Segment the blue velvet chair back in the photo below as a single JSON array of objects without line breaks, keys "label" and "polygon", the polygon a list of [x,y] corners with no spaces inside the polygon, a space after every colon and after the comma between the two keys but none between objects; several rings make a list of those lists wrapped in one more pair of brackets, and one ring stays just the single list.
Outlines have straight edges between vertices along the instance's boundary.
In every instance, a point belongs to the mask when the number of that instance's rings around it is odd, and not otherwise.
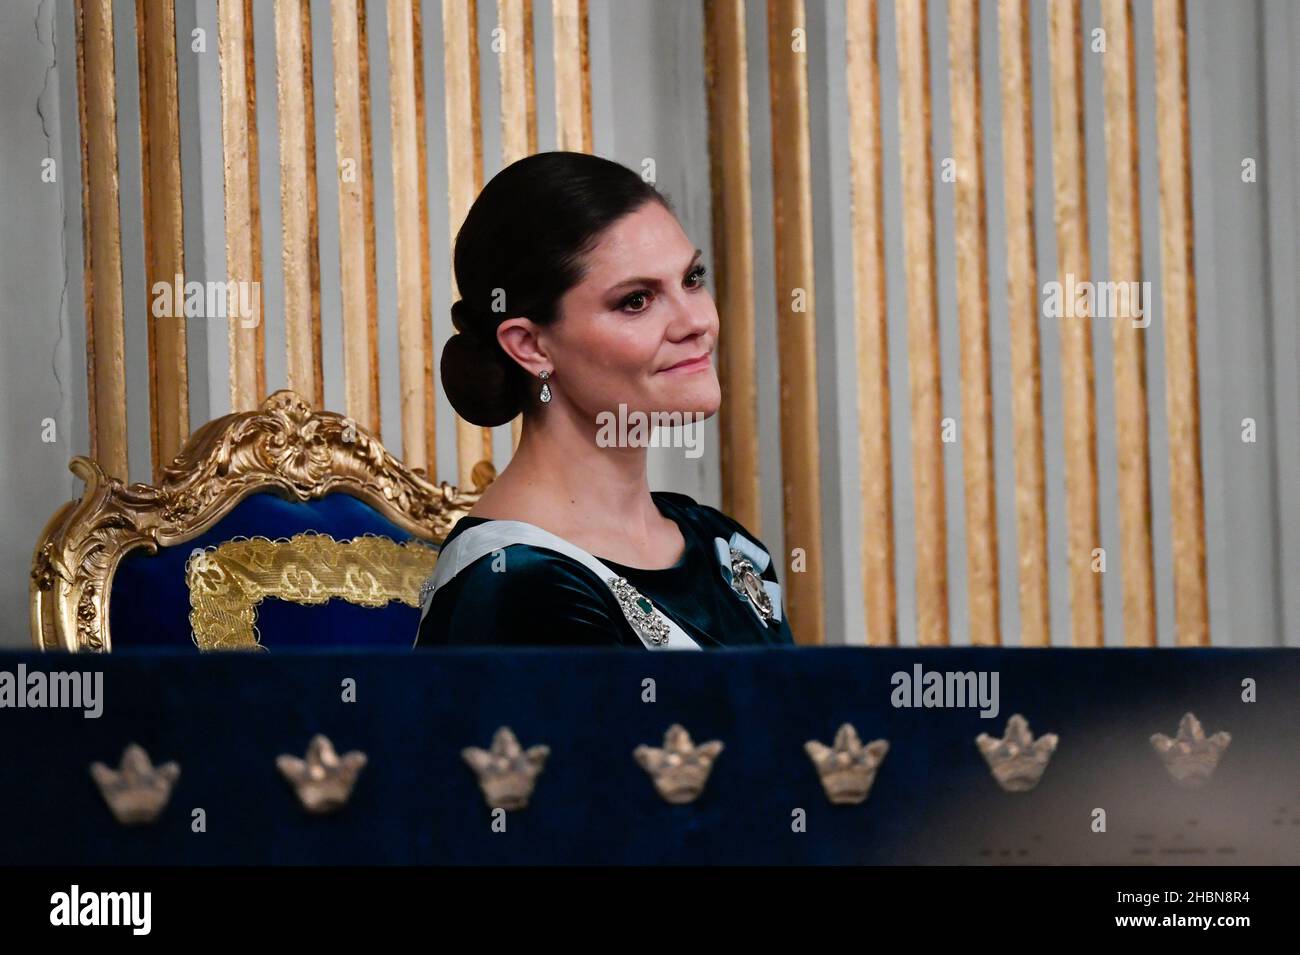
[{"label": "blue velvet chair back", "polygon": [[[192,553],[240,537],[265,537],[276,540],[311,531],[342,541],[370,534],[401,542],[417,538],[362,501],[342,493],[307,502],[284,500],[271,493],[256,493],[244,499],[212,528],[186,544],[164,548],[152,556],[138,550],[124,557],[114,577],[110,605],[111,628],[115,647],[182,646],[191,640],[191,603],[185,568]],[[365,607],[337,597],[324,605],[305,605],[282,599],[265,599],[256,608],[259,644],[269,650],[284,647],[412,646],[418,625],[420,609],[395,600],[380,608]]]},{"label": "blue velvet chair back", "polygon": [[[42,649],[107,651],[118,647],[209,647],[192,632],[190,582],[186,569],[191,557],[244,537],[281,541],[309,532],[347,543],[370,535],[402,545],[415,541],[435,549],[495,475],[489,461],[476,464],[474,491],[429,482],[422,471],[406,467],[355,421],[334,412],[317,411],[293,391],[278,391],[257,410],[226,415],[197,429],[156,485],[122,483],[85,456],[74,457],[69,467],[87,483],[83,496],[55,513],[37,544],[31,577],[31,617],[34,643]],[[339,598],[309,604],[261,596],[255,606],[257,643],[262,649],[412,646],[416,634],[420,609],[398,599],[373,607]],[[429,554],[420,552],[414,567],[432,566]],[[416,600],[402,581],[403,600]],[[407,578],[413,575],[412,564],[403,564]]]}]

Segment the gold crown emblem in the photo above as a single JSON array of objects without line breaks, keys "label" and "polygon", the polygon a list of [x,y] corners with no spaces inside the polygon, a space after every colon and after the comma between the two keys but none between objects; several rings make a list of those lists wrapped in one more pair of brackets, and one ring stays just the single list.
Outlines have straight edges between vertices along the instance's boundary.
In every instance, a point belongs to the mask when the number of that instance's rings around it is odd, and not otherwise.
[{"label": "gold crown emblem", "polygon": [[98,761],[90,765],[90,772],[109,808],[119,823],[126,825],[136,825],[154,822],[168,802],[174,786],[180,774],[180,767],[174,760],[154,768],[146,751],[134,742],[126,746],[117,771]]},{"label": "gold crown emblem", "polygon": [[513,811],[525,808],[551,751],[547,745],[535,745],[524,751],[510,727],[502,726],[494,734],[491,750],[487,751],[476,747],[462,749],[462,756],[476,774],[482,792],[489,808]]},{"label": "gold crown emblem", "polygon": [[983,733],[976,738],[976,744],[987,762],[995,779],[1004,791],[1021,792],[1033,789],[1039,782],[1059,742],[1057,734],[1047,733],[1035,740],[1024,717],[1015,713],[1008,721],[1004,738],[998,739]]},{"label": "gold crown emblem", "polygon": [[1201,724],[1192,712],[1186,712],[1180,721],[1178,732],[1175,739],[1159,733],[1150,736],[1152,746],[1160,756],[1172,778],[1180,785],[1186,788],[1199,788],[1209,781],[1223,753],[1231,741],[1230,733],[1221,731],[1207,738]]},{"label": "gold crown emblem", "polygon": [[695,746],[689,733],[680,724],[673,724],[665,733],[663,749],[642,745],[633,750],[635,759],[652,778],[656,789],[665,800],[674,804],[690,803],[699,796],[707,782],[714,762],[724,747],[722,742],[715,740]]},{"label": "gold crown emblem", "polygon": [[348,802],[360,771],[368,762],[367,756],[359,751],[351,751],[340,757],[327,737],[318,733],[310,740],[304,760],[285,753],[277,757],[276,764],[280,772],[293,787],[301,804],[309,813],[320,814],[336,811]]},{"label": "gold crown emblem", "polygon": [[833,746],[829,747],[816,740],[808,740],[803,746],[816,767],[827,796],[833,804],[859,804],[867,798],[871,790],[877,770],[890,748],[887,740],[875,740],[864,746],[852,724],[844,723],[837,732]]}]

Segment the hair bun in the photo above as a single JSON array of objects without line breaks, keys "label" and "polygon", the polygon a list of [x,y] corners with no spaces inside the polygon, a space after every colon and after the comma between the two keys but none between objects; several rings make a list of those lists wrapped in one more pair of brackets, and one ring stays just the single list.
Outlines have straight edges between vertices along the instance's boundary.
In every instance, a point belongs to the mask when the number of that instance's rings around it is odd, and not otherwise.
[{"label": "hair bun", "polygon": [[451,307],[451,316],[453,325],[457,331],[477,337],[484,337],[488,323],[480,312],[463,299],[459,299]]},{"label": "hair bun", "polygon": [[493,427],[509,422],[520,413],[521,407],[512,371],[514,363],[501,348],[495,337],[495,325],[462,299],[453,304],[451,311],[452,322],[457,331],[445,344],[440,363],[440,373],[444,389],[450,402],[459,415],[475,425]]}]

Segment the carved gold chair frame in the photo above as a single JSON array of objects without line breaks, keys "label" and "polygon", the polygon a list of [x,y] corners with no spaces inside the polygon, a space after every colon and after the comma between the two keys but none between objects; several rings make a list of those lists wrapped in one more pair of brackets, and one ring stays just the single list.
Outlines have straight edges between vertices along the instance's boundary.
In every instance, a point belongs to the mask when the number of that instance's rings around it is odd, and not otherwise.
[{"label": "carved gold chair frame", "polygon": [[375,437],[344,414],[314,410],[300,394],[283,389],[268,396],[257,411],[233,413],[211,421],[196,430],[163,474],[159,485],[129,484],[107,475],[95,460],[76,455],[68,467],[87,484],[80,499],[63,505],[50,519],[36,544],[29,586],[31,629],[35,645],[42,650],[111,651],[109,605],[113,575],[123,557],[139,547],[154,555],[160,548],[183,544],[201,535],[252,493],[271,492],[290,500],[307,501],[342,492],[366,502],[398,526],[427,541],[440,543],[461,516],[467,513],[496,474],[485,460],[473,469],[474,491],[464,491],[445,482],[435,485],[419,470],[408,468],[386,451]]}]

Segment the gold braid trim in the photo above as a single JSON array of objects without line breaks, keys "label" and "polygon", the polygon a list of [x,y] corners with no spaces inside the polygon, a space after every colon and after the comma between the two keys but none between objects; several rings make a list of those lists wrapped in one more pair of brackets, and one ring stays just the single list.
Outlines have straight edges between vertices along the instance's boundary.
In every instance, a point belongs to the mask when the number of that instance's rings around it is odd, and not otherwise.
[{"label": "gold braid trim", "polygon": [[267,596],[306,605],[321,604],[334,598],[369,607],[381,607],[393,600],[418,608],[420,586],[432,574],[439,552],[418,539],[399,544],[389,538],[370,534],[339,542],[328,536],[307,532],[289,538],[241,537],[192,553],[186,564],[186,583],[190,593],[192,640],[201,650],[264,649],[256,624],[256,606]]}]

